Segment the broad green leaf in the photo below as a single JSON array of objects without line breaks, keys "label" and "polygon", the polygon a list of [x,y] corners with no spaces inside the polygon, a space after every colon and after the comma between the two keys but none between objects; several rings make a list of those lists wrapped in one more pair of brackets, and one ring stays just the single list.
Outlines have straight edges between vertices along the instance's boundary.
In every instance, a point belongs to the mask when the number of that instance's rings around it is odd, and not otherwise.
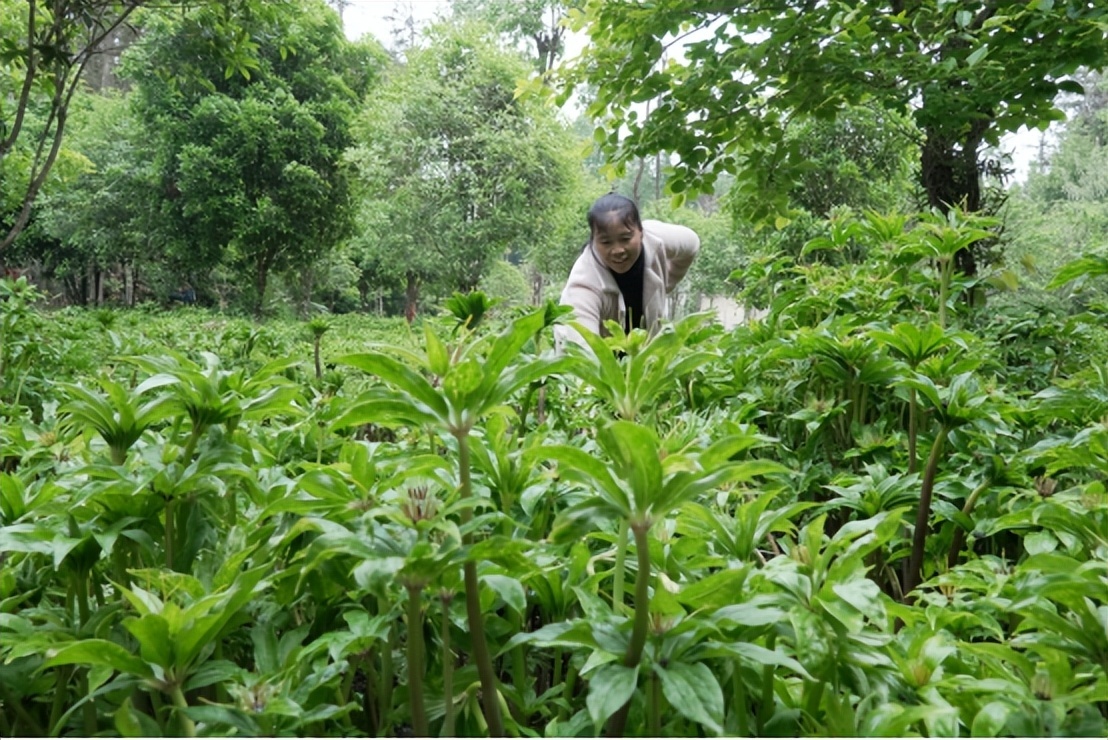
[{"label": "broad green leaf", "polygon": [[429,381],[418,372],[400,361],[381,353],[374,352],[355,355],[349,355],[337,358],[336,362],[352,366],[379,377],[408,396],[412,403],[417,403],[439,418],[445,418],[447,413],[445,401],[438,391],[432,387]]},{"label": "broad green leaf", "polygon": [[716,734],[722,734],[723,730],[724,701],[722,691],[717,679],[708,667],[702,663],[690,664],[678,663],[665,668],[655,664],[654,670],[661,679],[664,696],[675,710],[683,716],[706,727]]},{"label": "broad green leaf", "polygon": [[747,602],[724,607],[716,611],[713,615],[714,620],[726,622],[732,622],[738,625],[752,627],[776,624],[784,620],[787,613],[778,607],[766,605],[753,600]]},{"label": "broad green leaf", "polygon": [[239,708],[217,705],[198,705],[189,707],[184,710],[192,721],[201,722],[212,727],[226,727],[238,729],[247,737],[254,737],[264,734],[254,720]]},{"label": "broad green leaf", "polygon": [[1102,255],[1088,255],[1068,263],[1062,267],[1046,287],[1050,291],[1079,278],[1084,278],[1108,274],[1108,256]]},{"label": "broad green leaf", "polygon": [[183,687],[185,691],[190,691],[215,684],[236,680],[243,681],[247,675],[247,671],[231,661],[225,660],[209,660],[203,662],[200,667],[190,674],[188,680]]},{"label": "broad green leaf", "polygon": [[778,649],[771,650],[753,643],[752,642],[711,643],[705,647],[705,654],[713,656],[720,656],[737,657],[757,668],[762,668],[766,666],[779,666],[790,669],[798,675],[810,680],[814,680],[807,670],[796,660],[783,653]]},{"label": "broad green leaf", "polygon": [[747,568],[730,568],[711,574],[683,587],[676,597],[678,601],[695,609],[724,607],[733,604],[742,593],[742,589],[748,575]]},{"label": "broad green leaf", "polygon": [[138,618],[127,620],[124,624],[127,629],[138,641],[141,655],[144,660],[167,669],[173,668],[174,662],[174,641],[170,634],[169,625],[165,618],[158,614],[146,614]]},{"label": "broad green leaf", "polygon": [[428,366],[432,373],[440,377],[445,376],[450,368],[450,360],[448,350],[437,335],[429,322],[423,325],[428,362]]},{"label": "broad green leaf", "polygon": [[833,592],[854,608],[875,622],[880,623],[885,617],[885,612],[881,597],[880,587],[874,582],[866,578],[861,578],[842,583],[836,583],[831,586]]},{"label": "broad green leaf", "polygon": [[629,484],[635,503],[635,513],[643,515],[650,507],[653,499],[662,489],[662,468],[659,456],[657,436],[647,427],[628,421],[617,421],[598,431],[597,439],[608,454],[617,476]]},{"label": "broad green leaf", "polygon": [[1058,546],[1058,541],[1050,532],[1044,531],[1030,533],[1025,536],[1023,541],[1024,547],[1030,556],[1053,552]]},{"label": "broad green leaf", "polygon": [[114,724],[121,737],[156,737],[162,734],[161,729],[156,721],[151,717],[135,709],[132,704],[130,696],[126,698],[113,715]]},{"label": "broad green leaf", "polygon": [[1013,708],[1009,703],[997,700],[984,705],[973,718],[971,729],[972,737],[996,737],[1002,732]]},{"label": "broad green leaf", "polygon": [[595,727],[599,727],[632,698],[636,688],[638,677],[638,667],[631,668],[618,663],[607,663],[600,666],[590,678],[586,705]]},{"label": "broad green leaf", "polygon": [[519,614],[524,614],[526,609],[526,596],[522,585],[519,580],[505,575],[489,574],[482,576],[481,580],[500,596],[506,604]]},{"label": "broad green leaf", "polygon": [[93,666],[108,666],[121,673],[150,679],[154,678],[154,673],[149,664],[116,643],[101,639],[88,639],[69,644],[48,655],[44,665],[48,667],[52,666],[74,664]]}]

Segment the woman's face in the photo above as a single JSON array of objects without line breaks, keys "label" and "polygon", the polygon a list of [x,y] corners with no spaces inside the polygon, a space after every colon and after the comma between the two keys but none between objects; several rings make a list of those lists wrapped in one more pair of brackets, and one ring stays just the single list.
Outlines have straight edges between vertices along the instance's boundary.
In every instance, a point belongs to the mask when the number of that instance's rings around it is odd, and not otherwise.
[{"label": "woman's face", "polygon": [[599,219],[594,229],[592,240],[597,255],[604,264],[616,273],[625,273],[634,265],[642,250],[642,231],[637,227],[625,224],[615,213],[610,213]]}]

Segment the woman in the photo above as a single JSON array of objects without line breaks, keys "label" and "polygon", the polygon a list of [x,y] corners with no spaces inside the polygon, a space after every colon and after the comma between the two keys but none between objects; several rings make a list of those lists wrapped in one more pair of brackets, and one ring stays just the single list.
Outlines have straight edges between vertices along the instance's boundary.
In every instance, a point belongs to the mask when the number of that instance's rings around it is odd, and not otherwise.
[{"label": "woman", "polygon": [[[654,220],[642,221],[635,203],[626,197],[612,193],[599,198],[589,210],[587,218],[590,231],[590,239],[575,262],[561,296],[561,303],[574,309],[573,319],[589,330],[601,336],[609,335],[603,324],[610,319],[620,323],[628,332],[634,328],[643,328],[652,334],[658,330],[660,320],[669,318],[667,296],[685,275],[699,250],[699,236],[686,227]],[[556,339],[560,351],[568,340],[585,346],[581,336],[569,326],[556,327]]]}]

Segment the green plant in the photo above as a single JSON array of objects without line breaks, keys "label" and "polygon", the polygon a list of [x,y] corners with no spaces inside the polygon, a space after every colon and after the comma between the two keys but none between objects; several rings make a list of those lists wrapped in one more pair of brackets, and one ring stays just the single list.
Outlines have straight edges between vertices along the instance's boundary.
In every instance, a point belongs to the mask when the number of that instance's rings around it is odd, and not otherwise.
[{"label": "green plant", "polygon": [[[334,423],[338,426],[388,421],[449,434],[456,440],[461,526],[466,546],[479,541],[472,525],[472,506],[477,504],[472,491],[470,437],[475,425],[484,417],[497,411],[513,394],[530,383],[568,366],[570,360],[539,357],[513,363],[523,347],[544,323],[544,312],[538,311],[517,319],[496,337],[475,335],[472,329],[465,330],[456,346],[449,349],[425,323],[426,354],[422,356],[390,349],[413,364],[409,366],[384,351],[342,357],[339,361],[380,377],[396,391],[371,390],[358,399],[347,412]],[[470,556],[463,565],[467,614],[475,662],[480,673],[485,720],[493,737],[504,733],[499,704],[499,691],[484,633],[476,562]]]}]

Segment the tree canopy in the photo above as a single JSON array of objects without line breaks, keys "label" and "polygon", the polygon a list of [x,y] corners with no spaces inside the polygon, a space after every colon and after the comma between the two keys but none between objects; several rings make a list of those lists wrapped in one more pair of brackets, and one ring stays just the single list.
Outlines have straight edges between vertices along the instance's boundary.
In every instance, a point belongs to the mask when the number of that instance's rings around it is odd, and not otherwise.
[{"label": "tree canopy", "polygon": [[[238,265],[249,278],[256,311],[261,307],[270,274],[314,260],[336,245],[351,230],[351,203],[341,156],[352,142],[349,127],[366,90],[385,58],[383,51],[352,45],[343,37],[337,16],[321,0],[313,2],[256,4],[245,2],[204,5],[179,16],[151,18],[142,48],[127,58],[128,69],[136,85],[136,106],[156,147],[167,241],[177,246],[173,254],[187,273],[223,261]],[[229,49],[230,66],[221,62],[215,48]]]},{"label": "tree canopy", "polygon": [[[762,218],[788,211],[787,193],[804,163],[803,151],[786,133],[801,120],[831,118],[846,107],[871,101],[894,112],[909,112],[920,132],[920,180],[931,206],[975,211],[981,207],[980,175],[987,165],[981,151],[1022,126],[1042,126],[1062,116],[1054,101],[1060,91],[1081,89],[1069,76],[1081,66],[1099,68],[1108,63],[1108,10],[1101,3],[1077,0],[1063,2],[1008,0],[962,3],[946,0],[812,3],[795,0],[757,0],[750,2],[703,2],[699,0],[663,0],[647,4],[591,0],[571,15],[574,28],[588,32],[591,44],[562,70],[562,99],[586,83],[598,91],[588,110],[601,122],[596,135],[617,162],[663,150],[676,155],[669,187],[677,195],[711,191],[719,173],[734,173],[751,215]],[[642,101],[658,99],[647,118],[639,115]]]},{"label": "tree canopy", "polygon": [[[60,154],[70,106],[79,87],[83,69],[103,51],[102,47],[119,31],[136,10],[148,3],[143,0],[0,0],[0,33],[4,42],[0,52],[0,178],[6,197],[7,213],[0,214],[0,262],[5,251],[28,224],[33,205]],[[212,60],[217,62],[224,57],[217,52]],[[178,0],[171,0],[162,6],[173,6]]]},{"label": "tree canopy", "polygon": [[396,68],[363,115],[357,160],[366,197],[363,262],[379,281],[404,283],[411,316],[422,285],[434,284],[446,292],[476,288],[488,265],[510,253],[526,257],[560,228],[568,196],[581,175],[572,155],[572,141],[553,113],[537,100],[515,97],[516,83],[528,71],[518,55],[500,48],[479,26],[469,24],[455,28],[439,26],[426,48],[409,50],[405,66]]}]

